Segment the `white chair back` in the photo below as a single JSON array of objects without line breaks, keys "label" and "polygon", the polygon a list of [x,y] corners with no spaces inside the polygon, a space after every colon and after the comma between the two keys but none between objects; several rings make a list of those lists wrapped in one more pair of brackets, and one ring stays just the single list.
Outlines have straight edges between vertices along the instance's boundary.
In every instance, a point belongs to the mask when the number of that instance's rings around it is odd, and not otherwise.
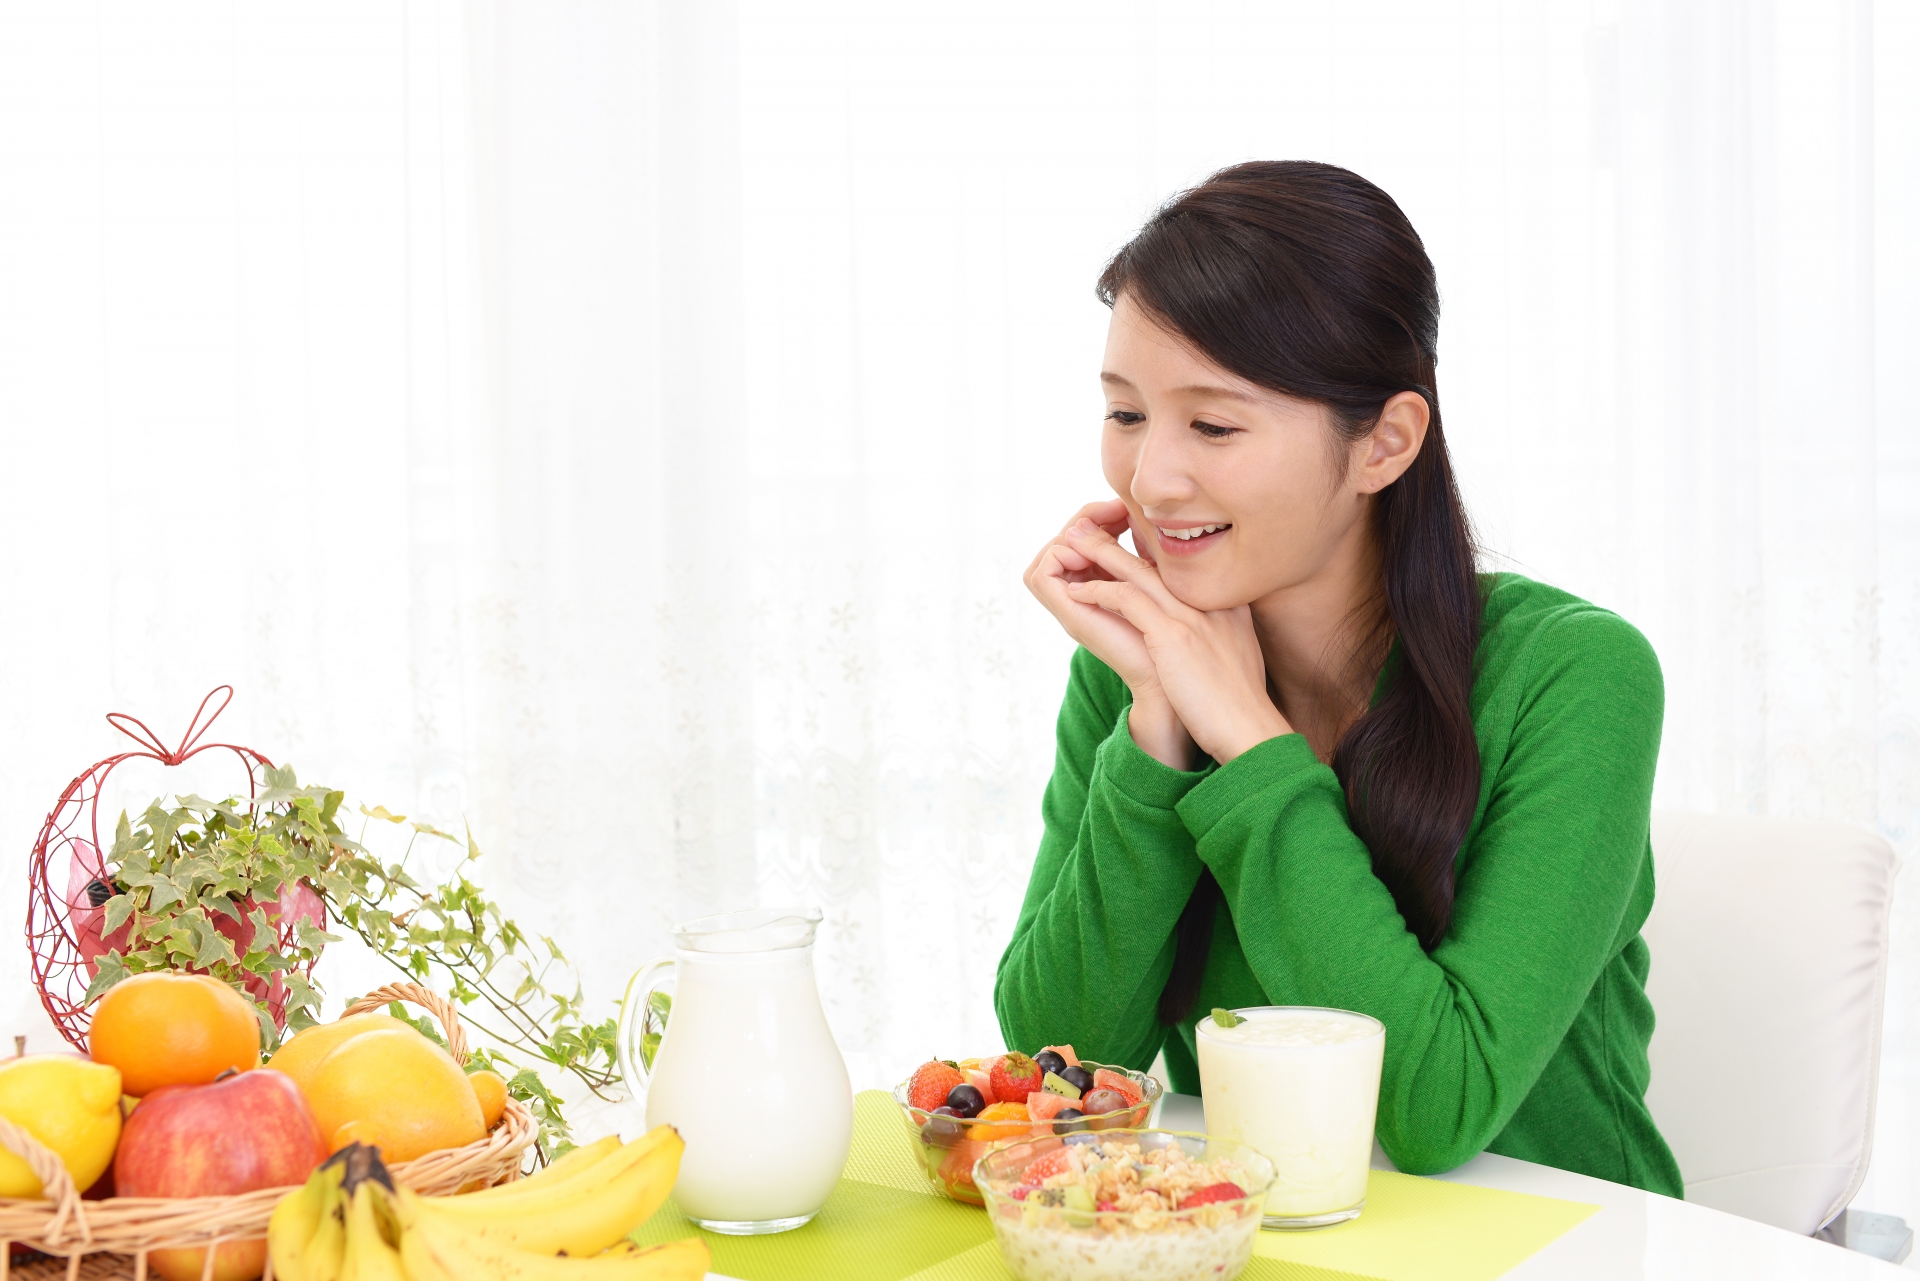
[{"label": "white chair back", "polygon": [[1680,1164],[1688,1200],[1804,1234],[1814,1233],[1846,1207],[1865,1177],[1871,1152],[1889,946],[1889,919],[1896,859],[1888,842],[1862,829],[1831,823],[1656,813],[1652,825],[1657,898],[1644,932],[1652,956],[1648,991],[1656,1012],[1648,1105]]}]

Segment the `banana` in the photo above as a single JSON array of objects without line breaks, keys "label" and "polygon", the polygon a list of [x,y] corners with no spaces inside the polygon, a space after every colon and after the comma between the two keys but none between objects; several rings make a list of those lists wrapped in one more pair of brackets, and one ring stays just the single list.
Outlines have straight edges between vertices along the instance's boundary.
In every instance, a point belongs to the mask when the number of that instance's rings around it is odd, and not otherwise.
[{"label": "banana", "polygon": [[334,1277],[312,1273],[305,1261],[310,1243],[321,1229],[324,1221],[332,1217],[339,1195],[342,1171],[337,1167],[323,1167],[314,1172],[300,1189],[284,1197],[276,1206],[270,1218],[268,1233],[269,1250],[276,1276],[285,1281],[334,1281]]},{"label": "banana", "polygon": [[301,1255],[317,1228],[325,1208],[327,1188],[319,1177],[313,1176],[300,1189],[281,1198],[271,1214],[268,1227],[269,1254],[273,1261],[275,1275],[282,1281],[310,1281],[301,1265]]},{"label": "banana", "polygon": [[593,1167],[622,1149],[617,1135],[610,1135],[583,1147],[575,1148],[530,1177],[463,1195],[479,1204],[503,1206],[530,1196],[539,1197],[555,1195],[560,1184],[588,1175]]},{"label": "banana", "polygon": [[[346,1227],[345,1223],[346,1199],[336,1191],[329,1211],[321,1220],[318,1227],[298,1258],[306,1281],[342,1281],[346,1241]],[[275,1270],[279,1275],[279,1265],[276,1261]]]},{"label": "banana", "polygon": [[595,1257],[566,1257],[517,1249],[477,1235],[431,1213],[430,1204],[403,1190],[396,1199],[396,1212],[402,1226],[402,1254],[410,1281],[699,1281],[710,1268],[710,1254],[705,1242],[693,1237],[646,1249],[620,1249]]},{"label": "banana", "polygon": [[399,1250],[387,1241],[381,1220],[382,1200],[387,1194],[373,1180],[366,1180],[356,1188],[348,1214],[345,1251],[339,1281],[409,1281]]},{"label": "banana", "polygon": [[674,1184],[684,1143],[670,1126],[661,1126],[587,1168],[577,1177],[556,1182],[542,1194],[535,1194],[530,1180],[527,1194],[510,1201],[488,1199],[489,1193],[421,1200],[421,1217],[454,1225],[465,1235],[545,1256],[564,1253],[578,1258],[597,1254],[642,1225],[666,1199]]}]

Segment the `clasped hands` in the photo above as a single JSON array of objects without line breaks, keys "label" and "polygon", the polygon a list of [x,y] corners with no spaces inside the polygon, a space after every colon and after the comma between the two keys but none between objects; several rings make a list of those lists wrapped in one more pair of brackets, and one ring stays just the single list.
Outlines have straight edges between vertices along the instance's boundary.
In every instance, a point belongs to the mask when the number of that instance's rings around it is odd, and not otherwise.
[{"label": "clasped hands", "polygon": [[1130,524],[1125,504],[1116,499],[1087,505],[1036,557],[1024,575],[1028,588],[1074,639],[1116,671],[1134,695],[1128,728],[1137,745],[1157,760],[1181,771],[1195,768],[1195,747],[1223,765],[1260,742],[1294,731],[1268,694],[1264,661],[1248,604],[1212,611],[1195,610],[1172,595],[1154,564],[1130,553],[1116,539]]}]

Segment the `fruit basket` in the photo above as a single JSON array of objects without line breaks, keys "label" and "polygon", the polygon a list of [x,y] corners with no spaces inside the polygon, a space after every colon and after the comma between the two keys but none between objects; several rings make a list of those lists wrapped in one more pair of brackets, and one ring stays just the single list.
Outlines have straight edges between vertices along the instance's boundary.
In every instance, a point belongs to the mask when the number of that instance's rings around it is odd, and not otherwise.
[{"label": "fruit basket", "polygon": [[[273,1208],[292,1188],[267,1188],[233,1196],[83,1200],[60,1159],[20,1127],[0,1117],[0,1142],[27,1162],[48,1193],[44,1199],[0,1198],[0,1278],[122,1278],[147,1279],[147,1253],[157,1249],[200,1248],[226,1241],[264,1237]],[[518,1178],[524,1154],[538,1136],[534,1119],[522,1103],[509,1097],[500,1121],[486,1138],[463,1147],[433,1152],[390,1168],[396,1182],[427,1195],[449,1195],[474,1186],[487,1186]],[[464,1032],[452,1003],[418,984],[398,983],[380,988],[348,1006],[347,1015],[372,1011],[397,1000],[412,1003],[432,1013],[445,1031],[451,1057],[464,1066],[469,1056]],[[16,1243],[56,1258],[6,1265],[5,1251]]]}]

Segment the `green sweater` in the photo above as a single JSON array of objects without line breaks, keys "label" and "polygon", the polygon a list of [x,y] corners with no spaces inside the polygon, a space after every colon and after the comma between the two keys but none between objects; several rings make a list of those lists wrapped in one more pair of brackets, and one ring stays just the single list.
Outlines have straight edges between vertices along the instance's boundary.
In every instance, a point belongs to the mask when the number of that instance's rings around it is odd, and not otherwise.
[{"label": "green sweater", "polygon": [[1644,991],[1650,955],[1639,933],[1655,897],[1648,820],[1663,708],[1662,678],[1651,646],[1622,618],[1540,583],[1503,573],[1490,577],[1471,703],[1483,770],[1478,807],[1456,860],[1457,892],[1449,932],[1431,953],[1422,951],[1350,825],[1341,785],[1298,733],[1267,740],[1225,765],[1181,773],[1144,754],[1126,728],[1130,691],[1084,648],[1076,653],[1058,722],[1056,766],[1042,803],[1045,832],[1013,937],[999,965],[995,1003],[1008,1045],[1073,1044],[1086,1057],[1145,1069],[1164,1048],[1173,1089],[1199,1093],[1192,1023],[1169,1030],[1156,1020],[1156,1002],[1173,966],[1175,925],[1205,866],[1219,882],[1221,899],[1196,1011],[1273,1004],[1337,1007],[1369,1013],[1387,1027],[1376,1135],[1398,1168],[1415,1173],[1441,1172],[1487,1150],[1680,1197],[1681,1173],[1645,1106],[1654,1012]]}]

